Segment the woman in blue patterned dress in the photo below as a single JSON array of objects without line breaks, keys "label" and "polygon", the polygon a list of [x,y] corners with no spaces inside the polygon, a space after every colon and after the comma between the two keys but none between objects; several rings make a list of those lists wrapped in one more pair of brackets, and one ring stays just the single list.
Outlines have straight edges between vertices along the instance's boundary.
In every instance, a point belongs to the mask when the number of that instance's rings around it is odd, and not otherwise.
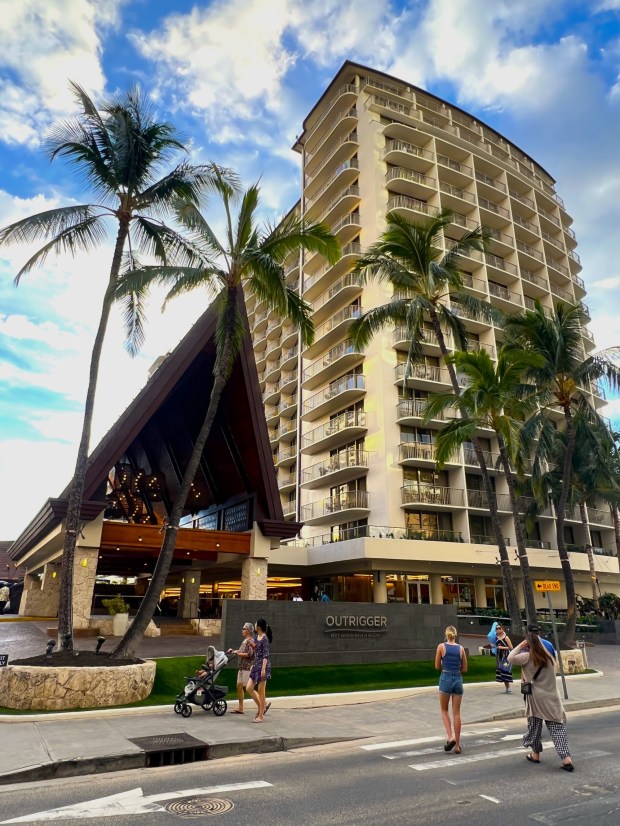
[{"label": "woman in blue patterned dress", "polygon": [[272,631],[265,619],[258,619],[255,626],[256,636],[254,655],[255,659],[247,686],[247,691],[252,697],[258,708],[257,714],[253,722],[262,723],[265,715],[272,704],[266,702],[266,681],[271,678],[270,644],[273,638]]}]

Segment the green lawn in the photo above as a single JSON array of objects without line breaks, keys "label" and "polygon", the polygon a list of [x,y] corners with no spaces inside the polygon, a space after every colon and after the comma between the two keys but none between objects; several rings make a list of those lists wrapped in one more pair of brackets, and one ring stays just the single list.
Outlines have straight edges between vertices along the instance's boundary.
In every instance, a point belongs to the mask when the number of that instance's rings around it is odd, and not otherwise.
[{"label": "green lawn", "polygon": [[[399,688],[434,686],[438,684],[439,675],[431,661],[380,664],[331,666],[314,666],[287,668],[275,668],[268,689],[270,697],[311,694],[321,694]],[[201,655],[192,657],[166,658],[157,660],[157,671],[153,690],[149,698],[126,707],[136,707],[173,704],[175,698],[185,685],[185,676],[194,674],[205,659]],[[495,658],[484,656],[471,656],[469,660],[469,670],[465,677],[465,682],[482,682],[495,679]],[[218,684],[229,686],[229,696],[235,697],[236,669],[224,668],[218,679]],[[23,714],[32,712],[7,709],[0,707],[0,714]],[[519,672],[515,669],[515,680]]]}]

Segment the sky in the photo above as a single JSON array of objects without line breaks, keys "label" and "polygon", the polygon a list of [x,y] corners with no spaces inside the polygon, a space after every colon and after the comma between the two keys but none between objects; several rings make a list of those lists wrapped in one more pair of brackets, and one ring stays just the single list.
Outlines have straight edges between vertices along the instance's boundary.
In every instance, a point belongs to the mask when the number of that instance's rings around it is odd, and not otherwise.
[{"label": "sky", "polygon": [[[290,149],[306,115],[347,58],[389,73],[462,107],[521,147],[552,175],[574,221],[592,318],[590,326],[600,347],[620,344],[620,258],[615,255],[620,217],[620,0],[349,0],[220,0],[215,2],[179,0],[0,0],[0,226],[56,206],[92,202],[92,195],[61,161],[50,163],[41,146],[49,126],[76,111],[68,80],[79,82],[96,100],[137,84],[151,97],[161,118],[172,122],[183,136],[193,162],[214,161],[237,170],[246,186],[260,179],[263,217],[276,222],[299,198],[299,156]],[[0,248],[0,539],[15,539],[49,496],[58,496],[72,475],[80,430],[90,354],[111,256],[110,239],[93,254],[52,258],[15,286],[12,279],[34,250],[15,246]],[[174,347],[207,305],[196,295],[173,300],[162,314],[160,294],[154,294],[149,304],[147,338],[138,358],[126,355],[119,314],[113,313],[103,354],[91,446],[96,444],[146,382],[150,364]],[[620,422],[620,400],[611,401],[606,414]]]}]

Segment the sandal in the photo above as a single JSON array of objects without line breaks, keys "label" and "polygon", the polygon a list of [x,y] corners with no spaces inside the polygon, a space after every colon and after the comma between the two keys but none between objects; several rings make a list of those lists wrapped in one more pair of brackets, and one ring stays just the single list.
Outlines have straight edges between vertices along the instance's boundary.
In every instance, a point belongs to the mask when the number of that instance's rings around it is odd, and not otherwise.
[{"label": "sandal", "polygon": [[564,764],[563,762],[560,767],[561,769],[570,772],[574,772],[575,768],[573,763]]},{"label": "sandal", "polygon": [[232,710],[228,713],[234,714],[238,714],[243,715],[244,713],[244,711],[238,710]]},{"label": "sandal", "polygon": [[462,752],[462,748],[459,746],[455,748],[454,753],[460,755]]},{"label": "sandal", "polygon": [[537,759],[533,757],[531,753],[526,754],[526,760],[527,760],[532,763],[539,764],[541,763],[540,759]]},{"label": "sandal", "polygon": [[264,714],[266,714],[269,710],[271,706],[271,702],[268,702],[264,710]]},{"label": "sandal", "polygon": [[454,747],[456,745],[456,741],[454,740],[448,740],[444,746],[444,751],[447,752],[451,751]]}]

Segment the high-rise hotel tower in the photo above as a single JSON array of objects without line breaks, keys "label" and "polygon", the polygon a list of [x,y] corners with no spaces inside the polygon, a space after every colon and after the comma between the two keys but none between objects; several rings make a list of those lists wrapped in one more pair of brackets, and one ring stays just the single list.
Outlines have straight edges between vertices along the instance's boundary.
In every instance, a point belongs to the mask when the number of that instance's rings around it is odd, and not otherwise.
[{"label": "high-rise hotel tower", "polygon": [[[249,317],[284,514],[305,524],[302,540],[272,553],[269,572],[313,577],[336,599],[392,599],[416,602],[455,602],[463,607],[503,607],[504,601],[494,536],[487,513],[475,451],[467,444],[441,471],[435,467],[433,442],[441,420],[423,424],[421,414],[428,393],[450,390],[448,374],[431,336],[412,378],[404,381],[407,342],[401,329],[385,329],[360,353],[347,339],[348,325],[362,312],[390,301],[389,287],[372,281],[363,286],[351,271],[358,257],[384,230],[386,212],[393,211],[415,222],[448,207],[455,215],[445,234],[445,246],[480,224],[491,231],[490,251],[462,258],[466,290],[509,314],[533,307],[536,298],[550,309],[557,300],[581,304],[586,318],[585,289],[571,219],[550,175],[525,153],[489,127],[457,107],[403,81],[347,61],[308,115],[294,149],[301,154],[303,190],[295,208],[310,222],[325,221],[342,241],[342,259],[332,267],[318,254],[290,260],[286,276],[312,308],[316,334],[314,344],[300,351],[296,332],[257,303],[249,306]],[[614,590],[620,582],[610,510],[602,504],[588,509],[601,589]],[[536,578],[559,577],[554,512],[550,506],[527,528],[530,563]],[[509,545],[519,594],[522,600],[507,489],[502,474],[494,471],[498,448],[491,430],[479,433],[496,486],[503,530]],[[592,594],[579,510],[568,514],[566,530],[578,593]],[[464,315],[470,346],[496,356],[502,329]],[[601,387],[587,388],[597,409],[605,403]],[[584,355],[594,350],[593,335],[583,326]]]}]

